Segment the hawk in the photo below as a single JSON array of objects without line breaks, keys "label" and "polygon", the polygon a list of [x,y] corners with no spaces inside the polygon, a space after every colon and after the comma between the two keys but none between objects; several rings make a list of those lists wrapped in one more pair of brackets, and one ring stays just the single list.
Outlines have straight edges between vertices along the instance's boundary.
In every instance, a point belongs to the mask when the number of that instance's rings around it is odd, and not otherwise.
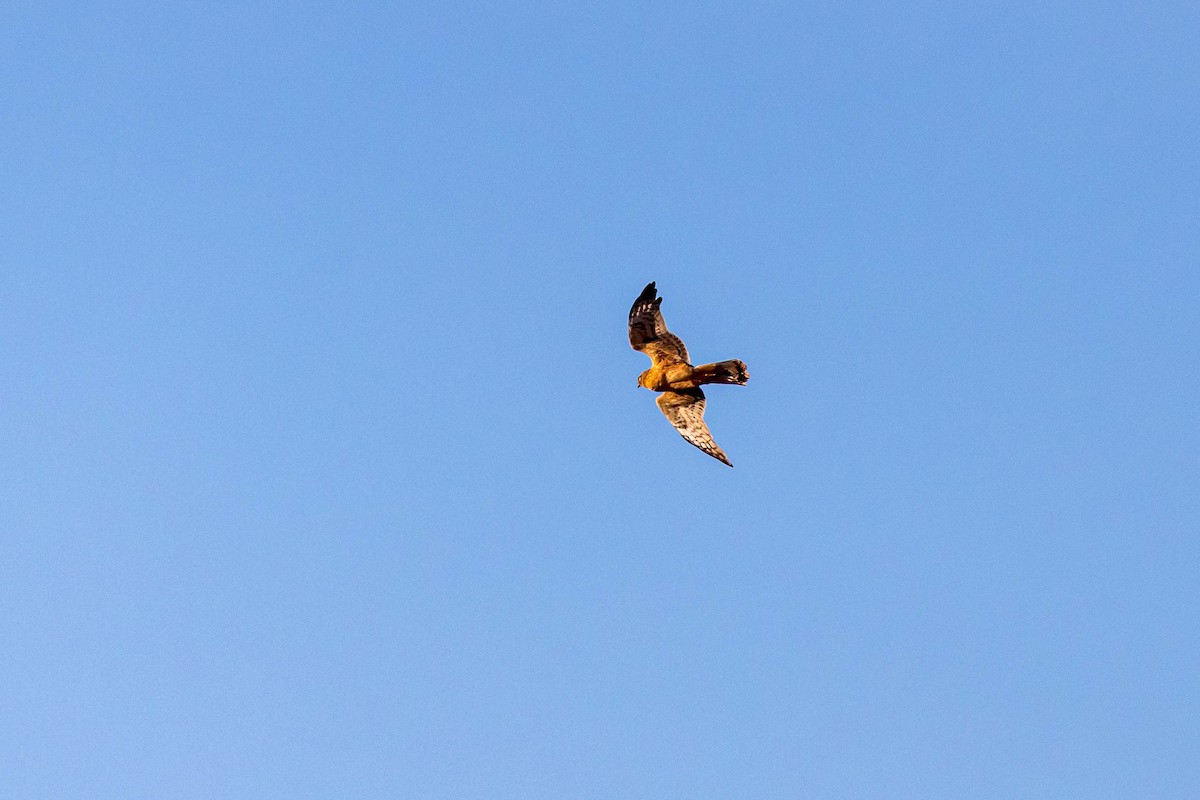
[{"label": "hawk", "polygon": [[660,393],[657,402],[658,407],[686,441],[729,466],[733,466],[723,450],[715,443],[703,418],[706,400],[700,384],[726,384],[745,385],[750,377],[744,362],[735,359],[696,366],[690,365],[688,352],[682,340],[667,329],[660,307],[663,298],[657,296],[655,282],[650,282],[634,302],[629,315],[629,338],[632,347],[650,357],[653,365],[638,377],[638,386]]}]

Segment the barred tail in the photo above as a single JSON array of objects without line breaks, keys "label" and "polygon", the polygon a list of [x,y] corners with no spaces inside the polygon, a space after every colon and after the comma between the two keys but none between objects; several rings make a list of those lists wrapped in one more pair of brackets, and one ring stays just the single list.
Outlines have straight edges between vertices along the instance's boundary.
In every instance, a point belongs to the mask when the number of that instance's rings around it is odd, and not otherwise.
[{"label": "barred tail", "polygon": [[694,373],[697,377],[700,384],[728,384],[745,385],[749,378],[749,374],[745,362],[735,359],[701,365],[694,367]]}]

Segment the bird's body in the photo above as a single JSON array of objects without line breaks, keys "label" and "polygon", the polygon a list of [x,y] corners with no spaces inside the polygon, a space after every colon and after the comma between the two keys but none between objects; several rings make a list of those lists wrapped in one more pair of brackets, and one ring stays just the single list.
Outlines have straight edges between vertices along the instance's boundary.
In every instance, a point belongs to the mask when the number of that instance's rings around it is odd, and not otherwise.
[{"label": "bird's body", "polygon": [[642,373],[639,377],[639,385],[656,392],[661,392],[673,389],[684,389],[695,388],[699,385],[695,378],[692,366],[681,362],[673,364],[657,366],[653,366]]},{"label": "bird's body", "polygon": [[696,366],[691,365],[686,347],[680,338],[667,329],[660,308],[662,298],[657,297],[655,282],[650,282],[634,303],[629,314],[629,335],[631,346],[650,357],[653,365],[639,376],[637,385],[660,393],[657,404],[668,420],[688,442],[728,465],[733,465],[713,439],[703,418],[706,400],[700,385],[717,383],[743,385],[748,381],[749,375],[745,363],[735,359]]},{"label": "bird's body", "polygon": [[657,392],[698,388],[701,384],[723,383],[727,384],[744,385],[749,377],[745,364],[737,359],[709,364],[694,366],[682,362],[651,367],[639,376],[639,385]]}]

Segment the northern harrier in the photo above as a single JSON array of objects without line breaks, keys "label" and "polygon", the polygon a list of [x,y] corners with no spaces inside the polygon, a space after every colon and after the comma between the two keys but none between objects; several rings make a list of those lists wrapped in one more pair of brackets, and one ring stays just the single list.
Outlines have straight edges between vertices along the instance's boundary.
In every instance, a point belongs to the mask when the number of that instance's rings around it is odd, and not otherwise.
[{"label": "northern harrier", "polygon": [[667,329],[660,307],[663,298],[657,297],[655,282],[650,282],[634,302],[629,315],[629,338],[632,347],[650,357],[653,365],[639,376],[637,385],[661,393],[656,403],[667,419],[679,432],[685,440],[732,468],[732,463],[713,439],[703,418],[706,401],[700,385],[713,383],[745,385],[749,377],[746,364],[736,359],[697,366],[690,365],[687,349],[681,339]]}]

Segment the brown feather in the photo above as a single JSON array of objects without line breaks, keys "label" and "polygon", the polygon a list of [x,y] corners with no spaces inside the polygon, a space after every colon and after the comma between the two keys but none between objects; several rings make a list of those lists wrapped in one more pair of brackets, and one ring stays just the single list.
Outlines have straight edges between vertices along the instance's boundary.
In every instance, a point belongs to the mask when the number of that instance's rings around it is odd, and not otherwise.
[{"label": "brown feather", "polygon": [[660,308],[663,299],[657,296],[654,282],[650,282],[636,300],[630,310],[628,326],[631,346],[650,357],[654,366],[660,366],[677,363],[690,363],[686,347],[680,338],[668,330]]},{"label": "brown feather", "polygon": [[704,393],[698,388],[679,391],[667,391],[660,394],[656,401],[660,409],[684,439],[709,455],[732,467],[733,465],[724,452],[715,442],[703,418],[706,402]]}]

